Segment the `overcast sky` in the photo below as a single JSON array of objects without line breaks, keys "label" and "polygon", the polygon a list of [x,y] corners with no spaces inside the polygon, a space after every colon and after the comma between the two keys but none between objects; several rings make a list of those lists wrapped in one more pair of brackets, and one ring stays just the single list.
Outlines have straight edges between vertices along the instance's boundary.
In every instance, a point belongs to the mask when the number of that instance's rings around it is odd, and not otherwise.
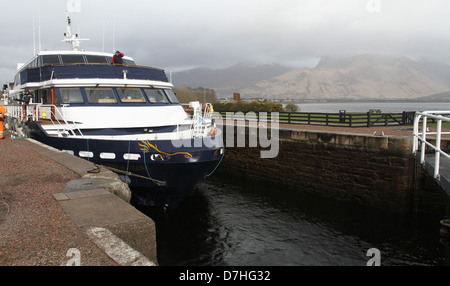
[{"label": "overcast sky", "polygon": [[[314,65],[321,56],[337,56],[367,53],[379,53],[393,55],[402,55],[413,58],[429,58],[450,63],[450,1],[446,0],[166,0],[162,1],[136,0],[121,1],[113,0],[80,0],[81,12],[69,13],[72,19],[73,31],[90,40],[82,43],[82,48],[88,50],[112,52],[114,48],[132,57],[140,64],[159,67],[173,71],[195,67],[223,67],[242,62],[280,63],[297,66]],[[69,45],[61,42],[65,28],[67,0],[1,0],[2,12],[0,19],[0,79],[2,83],[12,81],[17,63],[28,61],[39,48],[38,37],[40,25],[40,39],[42,50],[70,49]],[[33,45],[33,30],[36,39]]]}]

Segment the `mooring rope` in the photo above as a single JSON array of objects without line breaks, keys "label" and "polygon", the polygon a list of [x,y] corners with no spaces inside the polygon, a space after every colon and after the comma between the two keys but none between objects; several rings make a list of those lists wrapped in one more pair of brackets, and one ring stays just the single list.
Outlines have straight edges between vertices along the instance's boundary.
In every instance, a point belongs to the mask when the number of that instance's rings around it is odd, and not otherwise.
[{"label": "mooring rope", "polygon": [[152,177],[151,177],[148,169],[147,166],[145,154],[146,154],[146,148],[144,148],[143,152],[144,166],[147,173],[148,177],[158,185],[165,185],[166,183],[167,182],[159,183],[163,181],[160,181],[152,179]]},{"label": "mooring rope", "polygon": [[221,163],[225,155],[225,147],[222,135],[221,137],[222,141],[222,149],[223,151],[222,156],[215,168],[214,167],[213,171],[206,175],[205,178],[209,177],[210,176],[214,173]]},{"label": "mooring rope", "polygon": [[125,171],[111,167],[103,165],[97,165],[97,164],[94,166],[102,167],[106,169],[114,172],[119,173],[126,175],[137,177],[142,179],[146,179],[152,181],[157,184],[160,185],[165,185],[166,183],[167,182],[163,181],[151,178],[152,177],[147,177],[129,172],[127,171]]},{"label": "mooring rope", "polygon": [[90,159],[89,152],[90,154],[89,147],[89,138],[87,138],[87,154],[86,155],[89,162],[90,160]]},{"label": "mooring rope", "polygon": [[[129,163],[130,157],[128,154],[127,162],[127,170],[126,170],[128,173],[129,169]],[[128,145],[128,153],[129,155],[130,153],[130,148],[131,140],[129,140]]]}]

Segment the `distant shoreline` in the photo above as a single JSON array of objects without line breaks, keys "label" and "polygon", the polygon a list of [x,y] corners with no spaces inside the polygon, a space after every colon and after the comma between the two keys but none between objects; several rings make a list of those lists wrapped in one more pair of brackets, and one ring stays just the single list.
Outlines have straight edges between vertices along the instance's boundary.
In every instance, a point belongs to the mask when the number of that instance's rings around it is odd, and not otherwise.
[{"label": "distant shoreline", "polygon": [[298,104],[311,103],[355,103],[361,102],[359,103],[450,103],[450,99],[393,99],[302,99],[298,100],[275,100],[273,101],[284,103],[294,103]]},{"label": "distant shoreline", "polygon": [[[309,103],[450,103],[450,98],[440,99],[416,99],[418,98],[412,99],[294,99],[296,100],[290,99],[278,99],[256,98],[242,98],[242,101],[256,101],[260,100],[261,101],[268,100],[273,102],[286,103],[302,104]],[[221,98],[217,100],[220,102],[224,102],[232,100],[232,98]]]}]

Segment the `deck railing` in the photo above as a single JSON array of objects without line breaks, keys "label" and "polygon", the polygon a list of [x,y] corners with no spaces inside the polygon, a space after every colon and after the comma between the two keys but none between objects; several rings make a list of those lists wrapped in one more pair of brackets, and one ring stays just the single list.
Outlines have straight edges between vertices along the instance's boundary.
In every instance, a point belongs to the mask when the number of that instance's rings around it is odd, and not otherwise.
[{"label": "deck railing", "polygon": [[73,122],[69,122],[65,119],[64,114],[64,106],[58,107],[54,105],[40,104],[29,104],[27,105],[6,105],[7,115],[9,118],[18,120],[16,122],[23,122],[28,120],[33,121],[45,120],[49,120],[54,127],[59,136],[64,136],[68,135],[77,136],[83,136],[83,134],[76,124]]},{"label": "deck railing", "polygon": [[214,124],[213,119],[213,108],[211,103],[202,103],[195,101],[188,104],[182,104],[183,107],[186,113],[192,121],[191,132],[191,136],[196,137],[203,137],[207,135],[210,130],[211,126]]},{"label": "deck railing", "polygon": [[[449,159],[450,159],[450,155],[441,149],[442,135],[450,134],[450,132],[442,132],[442,121],[450,122],[450,111],[425,111],[423,112],[416,112],[414,120],[414,129],[413,133],[414,137],[413,144],[413,153],[416,154],[420,150],[420,163],[425,165],[425,154],[427,147],[431,148],[435,152],[434,165],[434,178],[438,180],[440,179],[440,163],[441,155]],[[432,131],[427,127],[427,123],[430,118],[435,120],[437,123],[436,131]],[[422,132],[420,132],[420,124],[422,127]],[[432,141],[436,141],[433,145]],[[432,135],[433,137],[429,136]]]}]

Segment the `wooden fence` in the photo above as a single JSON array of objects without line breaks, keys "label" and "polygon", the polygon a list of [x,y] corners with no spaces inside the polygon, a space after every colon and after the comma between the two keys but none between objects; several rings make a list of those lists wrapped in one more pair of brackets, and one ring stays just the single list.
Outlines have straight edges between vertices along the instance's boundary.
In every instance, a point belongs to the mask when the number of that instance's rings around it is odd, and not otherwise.
[{"label": "wooden fence", "polygon": [[[415,112],[389,113],[368,112],[366,113],[349,113],[342,111],[338,113],[314,113],[292,112],[278,112],[277,123],[300,124],[321,125],[347,127],[360,127],[383,126],[405,125],[409,125],[413,124],[414,116]],[[271,112],[219,112],[223,119],[240,120],[271,121]]]}]

